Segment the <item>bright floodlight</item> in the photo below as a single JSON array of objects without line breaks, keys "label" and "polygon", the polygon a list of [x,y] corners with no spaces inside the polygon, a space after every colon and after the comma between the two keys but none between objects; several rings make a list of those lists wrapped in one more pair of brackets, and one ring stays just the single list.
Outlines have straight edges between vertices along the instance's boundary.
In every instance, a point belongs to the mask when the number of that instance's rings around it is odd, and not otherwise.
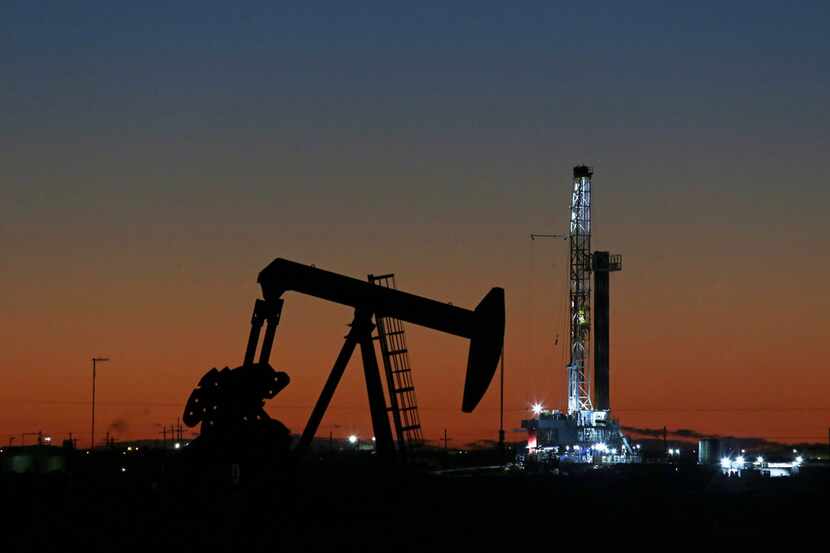
[{"label": "bright floodlight", "polygon": [[802,464],[803,462],[803,457],[799,456],[795,459],[796,464]]},{"label": "bright floodlight", "polygon": [[180,449],[181,445],[179,442],[177,442],[174,444],[174,448],[176,449]]},{"label": "bright floodlight", "polygon": [[744,457],[742,456],[738,456],[736,459],[736,464],[741,465],[743,465],[745,461]]},{"label": "bright floodlight", "polygon": [[534,415],[539,415],[542,413],[543,407],[542,403],[536,402],[534,403],[533,403],[531,408]]},{"label": "bright floodlight", "polygon": [[723,468],[727,468],[727,469],[731,467],[731,462],[730,458],[726,457],[725,457],[721,459],[721,465]]},{"label": "bright floodlight", "polygon": [[759,464],[763,464],[764,460],[763,457],[759,456],[756,459],[755,463],[761,465]]},{"label": "bright floodlight", "polygon": [[356,435],[353,434],[348,437],[348,440],[350,444],[354,444],[356,443],[358,439]]}]

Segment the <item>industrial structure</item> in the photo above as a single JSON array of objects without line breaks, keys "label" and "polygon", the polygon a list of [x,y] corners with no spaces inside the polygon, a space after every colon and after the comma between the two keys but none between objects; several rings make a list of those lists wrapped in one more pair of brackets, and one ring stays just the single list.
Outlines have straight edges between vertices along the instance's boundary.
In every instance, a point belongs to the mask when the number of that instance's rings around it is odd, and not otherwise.
[{"label": "industrial structure", "polygon": [[[569,230],[567,237],[569,245],[569,359],[567,366],[567,411],[549,410],[539,403],[532,405],[534,418],[522,421],[522,426],[528,430],[527,454],[539,458],[552,458],[576,462],[630,462],[638,459],[610,412],[610,273],[622,269],[621,255],[612,255],[605,251],[591,252],[591,203],[593,170],[585,165],[574,166],[571,194]],[[593,395],[589,368],[592,319],[594,327],[594,391]],[[591,283],[592,275],[594,282],[593,313],[592,310]]]},{"label": "industrial structure", "polygon": [[[384,459],[398,458],[422,439],[402,326],[403,321],[465,338],[470,342],[461,410],[468,413],[474,410],[485,394],[496,371],[503,347],[505,316],[504,289],[492,288],[474,310],[467,309],[397,290],[392,275],[370,277],[368,282],[283,259],[276,259],[260,272],[258,279],[264,297],[255,301],[249,337],[242,366],[236,368],[212,369],[204,375],[188,400],[182,420],[189,428],[201,423],[201,433],[188,449],[203,452],[209,457],[225,459],[232,452],[233,462],[283,460],[291,456],[299,457],[307,453],[355,348],[360,346],[364,374],[377,454]],[[264,409],[264,400],[274,397],[291,382],[286,373],[274,371],[269,362],[284,303],[282,296],[290,290],[354,308],[354,316],[348,333],[299,440],[289,454],[290,434],[283,424],[270,418]],[[376,355],[373,332],[377,327],[389,395],[385,394]],[[395,441],[389,419],[390,410],[397,437]],[[263,324],[265,330],[260,343]]]},{"label": "industrial structure", "polygon": [[[383,367],[386,378],[386,387],[389,400],[389,409],[395,429],[398,450],[403,456],[422,445],[424,440],[421,426],[403,322],[395,317],[376,315],[376,338],[379,343]],[[369,282],[386,288],[396,289],[395,274],[373,275],[369,274],[368,278]]]}]

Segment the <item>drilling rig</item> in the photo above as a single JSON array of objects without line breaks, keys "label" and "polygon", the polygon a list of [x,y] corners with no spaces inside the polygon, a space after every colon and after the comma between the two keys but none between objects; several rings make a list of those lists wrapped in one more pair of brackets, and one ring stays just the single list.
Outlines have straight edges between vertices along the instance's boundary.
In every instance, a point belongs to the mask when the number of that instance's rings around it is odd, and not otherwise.
[{"label": "drilling rig", "polygon": [[[549,410],[539,403],[532,405],[534,418],[522,421],[522,426],[528,430],[527,455],[546,460],[553,459],[585,463],[622,463],[636,461],[637,456],[615,420],[611,417],[609,383],[610,272],[619,271],[622,267],[621,256],[602,251],[591,252],[591,204],[593,169],[584,165],[574,166],[571,193],[569,228],[567,236],[569,247],[569,361],[567,365],[567,411]],[[594,327],[594,378],[596,386],[593,396],[589,369],[592,320]],[[592,310],[591,283],[594,279],[594,314]]]}]

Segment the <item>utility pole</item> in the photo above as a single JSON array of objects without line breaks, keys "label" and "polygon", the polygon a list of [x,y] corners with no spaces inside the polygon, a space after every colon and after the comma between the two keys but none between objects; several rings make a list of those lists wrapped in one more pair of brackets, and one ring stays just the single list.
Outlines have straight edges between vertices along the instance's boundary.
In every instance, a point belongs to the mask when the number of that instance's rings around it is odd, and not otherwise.
[{"label": "utility pole", "polygon": [[98,362],[105,362],[109,361],[109,358],[101,357],[93,357],[92,360],[92,410],[91,433],[90,449],[94,449],[95,441],[94,442],[95,419],[95,407],[96,373],[96,367]]},{"label": "utility pole", "polygon": [[664,456],[668,456],[667,441],[667,428],[665,425],[663,428],[663,438],[664,452]]},{"label": "utility pole", "polygon": [[498,441],[500,454],[503,456],[505,448],[504,413],[504,346],[503,346],[501,358],[500,371],[500,415]]},{"label": "utility pole", "polygon": [[447,430],[445,427],[444,431],[444,435],[443,440],[444,442],[444,446],[445,454],[448,450],[448,443]]}]

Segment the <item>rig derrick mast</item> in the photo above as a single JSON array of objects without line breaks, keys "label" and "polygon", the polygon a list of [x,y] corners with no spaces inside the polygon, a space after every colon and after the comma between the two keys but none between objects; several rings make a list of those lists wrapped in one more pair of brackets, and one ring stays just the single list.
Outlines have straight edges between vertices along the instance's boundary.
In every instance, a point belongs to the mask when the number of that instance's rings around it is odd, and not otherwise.
[{"label": "rig derrick mast", "polygon": [[591,390],[587,367],[590,339],[591,317],[591,270],[592,266],[591,245],[591,180],[593,173],[591,168],[581,165],[573,168],[573,184],[570,208],[569,243],[570,361],[568,365],[568,415],[592,410]]}]

